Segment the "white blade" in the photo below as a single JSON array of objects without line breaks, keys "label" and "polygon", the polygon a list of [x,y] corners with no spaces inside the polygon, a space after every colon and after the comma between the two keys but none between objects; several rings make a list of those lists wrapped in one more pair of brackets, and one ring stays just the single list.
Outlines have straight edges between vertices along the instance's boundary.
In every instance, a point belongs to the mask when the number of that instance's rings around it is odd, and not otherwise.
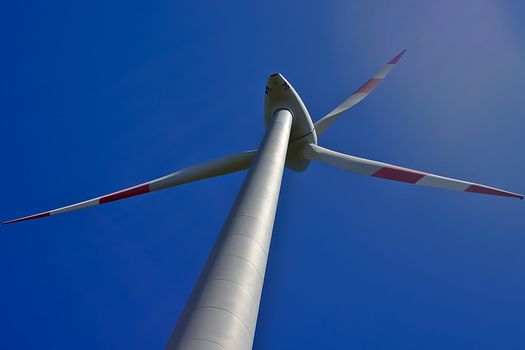
[{"label": "white blade", "polygon": [[310,160],[320,160],[340,168],[363,175],[371,176],[414,184],[459,191],[470,192],[511,197],[523,199],[523,195],[479,184],[422,172],[389,164],[348,155],[340,153],[312,144],[308,144],[303,147],[303,156]]},{"label": "white blade", "polygon": [[371,79],[366,82],[341,104],[317,122],[314,125],[317,135],[319,135],[326,131],[331,124],[340,117],[340,114],[354,106],[368,96],[390,72],[406,51],[407,50],[403,50],[392,59]]},{"label": "white blade", "polygon": [[107,203],[175,186],[199,180],[227,174],[247,169],[250,165],[257,152],[258,151],[249,151],[228,156],[183,169],[171,174],[145,183],[92,199],[60,208],[4,222],[1,224],[6,224],[33,219],[40,218]]}]

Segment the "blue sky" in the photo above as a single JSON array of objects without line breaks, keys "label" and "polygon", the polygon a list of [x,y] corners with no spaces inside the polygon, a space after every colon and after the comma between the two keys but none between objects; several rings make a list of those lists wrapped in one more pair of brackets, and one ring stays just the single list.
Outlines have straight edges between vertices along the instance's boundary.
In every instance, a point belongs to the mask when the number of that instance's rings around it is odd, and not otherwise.
[{"label": "blue sky", "polygon": [[[50,209],[133,185],[224,154],[256,148],[264,132],[262,111],[265,82],[268,74],[281,71],[301,95],[315,121],[333,108],[404,47],[409,51],[384,83],[319,139],[321,145],[347,153],[525,193],[523,148],[525,75],[524,4],[518,1],[367,1],[306,3],[302,1],[228,2],[35,1],[7,3],[0,15],[4,46],[0,58],[0,150],[3,161],[1,219],[7,219]],[[254,348],[259,349],[308,349],[331,348],[374,349],[520,349],[525,341],[524,203],[513,199],[437,190],[358,176],[323,164],[314,164],[304,173],[285,172]],[[10,349],[146,349],[163,348],[242,182],[244,172],[77,212],[0,228],[0,345]]]}]

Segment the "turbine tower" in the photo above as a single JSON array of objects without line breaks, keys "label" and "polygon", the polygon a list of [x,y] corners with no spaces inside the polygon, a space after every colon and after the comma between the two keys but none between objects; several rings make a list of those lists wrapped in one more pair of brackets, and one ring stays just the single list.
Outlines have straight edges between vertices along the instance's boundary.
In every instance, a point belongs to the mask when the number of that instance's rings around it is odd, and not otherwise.
[{"label": "turbine tower", "polygon": [[248,169],[248,173],[205,266],[168,342],[166,349],[217,350],[222,349],[243,350],[252,348],[276,210],[284,167],[297,171],[304,171],[312,160],[322,161],[345,170],[368,176],[445,189],[511,197],[523,199],[523,195],[475,183],[444,177],[389,164],[339,153],[317,145],[317,137],[328,129],[342,114],[365,98],[390,72],[404,54],[403,50],[341,104],[314,124],[303,102],[291,84],[280,74],[272,74],[268,79],[265,92],[264,111],[266,133],[258,150],[239,153],[180,170],[167,176],[96,198],[56,209],[4,222],[5,224],[50,216],[110,202],[191,182]]}]

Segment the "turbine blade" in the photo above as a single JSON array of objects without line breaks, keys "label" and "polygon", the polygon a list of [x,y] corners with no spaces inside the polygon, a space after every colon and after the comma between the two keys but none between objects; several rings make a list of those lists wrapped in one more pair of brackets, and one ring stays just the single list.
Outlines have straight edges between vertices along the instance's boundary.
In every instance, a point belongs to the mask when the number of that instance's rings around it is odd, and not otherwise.
[{"label": "turbine blade", "polygon": [[319,160],[340,168],[359,174],[420,185],[452,190],[511,197],[523,199],[523,195],[480,184],[460,180],[436,175],[380,162],[357,157],[340,153],[312,144],[308,144],[303,147],[302,152],[303,156],[310,160]]},{"label": "turbine blade", "polygon": [[135,196],[187,183],[231,173],[247,169],[250,165],[257,152],[258,151],[249,151],[227,156],[204,163],[186,168],[160,178],[138,185],[105,195],[81,202],[56,209],[4,222],[1,224],[6,224],[55,215],[67,212],[111,202],[126,198]]},{"label": "turbine blade", "polygon": [[406,49],[404,49],[387,63],[375,76],[367,81],[342,103],[329,113],[314,124],[317,135],[324,133],[330,126],[334,122],[339,118],[342,113],[354,106],[370,94],[382,81],[390,72],[406,51]]}]

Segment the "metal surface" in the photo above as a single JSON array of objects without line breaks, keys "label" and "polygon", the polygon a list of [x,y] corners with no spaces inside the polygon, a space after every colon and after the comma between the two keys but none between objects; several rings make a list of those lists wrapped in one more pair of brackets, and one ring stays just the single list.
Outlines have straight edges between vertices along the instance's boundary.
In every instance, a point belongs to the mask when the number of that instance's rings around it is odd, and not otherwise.
[{"label": "metal surface", "polygon": [[274,220],[293,117],[289,111],[281,109],[275,112],[273,121],[269,126],[264,140],[218,238],[214,248],[183,312],[166,348],[170,350],[189,349],[193,350],[216,349],[246,350],[252,347]]}]

